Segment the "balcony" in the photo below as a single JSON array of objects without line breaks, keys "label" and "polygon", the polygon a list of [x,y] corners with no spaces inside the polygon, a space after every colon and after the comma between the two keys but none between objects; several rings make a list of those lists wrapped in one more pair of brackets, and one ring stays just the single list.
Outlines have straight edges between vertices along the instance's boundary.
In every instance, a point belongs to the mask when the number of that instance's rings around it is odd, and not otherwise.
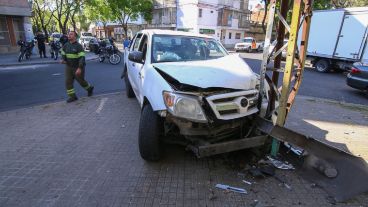
[{"label": "balcony", "polygon": [[250,26],[250,14],[252,14],[248,11],[244,11],[244,12],[227,8],[223,8],[218,11],[218,26],[228,27],[247,28]]}]

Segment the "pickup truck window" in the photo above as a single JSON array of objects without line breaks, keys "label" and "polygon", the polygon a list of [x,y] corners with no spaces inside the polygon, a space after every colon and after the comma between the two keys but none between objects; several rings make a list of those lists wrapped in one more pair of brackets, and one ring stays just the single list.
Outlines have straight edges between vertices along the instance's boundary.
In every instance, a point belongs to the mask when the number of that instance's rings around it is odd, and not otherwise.
[{"label": "pickup truck window", "polygon": [[216,40],[207,38],[185,36],[163,35],[154,35],[152,42],[152,63],[165,62],[171,62],[192,61],[214,59],[222,57],[228,54],[226,51]]},{"label": "pickup truck window", "polygon": [[135,39],[133,47],[133,51],[137,51],[139,46],[140,41],[142,36],[142,34],[138,34]]}]

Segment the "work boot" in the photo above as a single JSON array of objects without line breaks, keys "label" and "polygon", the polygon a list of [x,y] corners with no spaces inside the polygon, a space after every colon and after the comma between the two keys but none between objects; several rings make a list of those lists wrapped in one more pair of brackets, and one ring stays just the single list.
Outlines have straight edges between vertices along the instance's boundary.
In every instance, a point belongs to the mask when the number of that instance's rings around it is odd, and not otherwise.
[{"label": "work boot", "polygon": [[90,86],[88,90],[87,89],[88,95],[89,97],[93,95],[94,86]]},{"label": "work boot", "polygon": [[75,96],[71,96],[65,101],[68,103],[70,103],[78,100],[79,99]]}]

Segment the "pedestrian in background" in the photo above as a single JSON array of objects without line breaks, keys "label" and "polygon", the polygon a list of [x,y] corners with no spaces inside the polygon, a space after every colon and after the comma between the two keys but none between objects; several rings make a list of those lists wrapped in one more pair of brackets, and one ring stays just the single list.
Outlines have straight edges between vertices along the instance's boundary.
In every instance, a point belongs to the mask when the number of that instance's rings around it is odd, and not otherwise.
[{"label": "pedestrian in background", "polygon": [[46,39],[44,35],[40,32],[39,31],[35,39],[37,40],[38,48],[40,57],[41,59],[43,55],[44,58],[47,58],[45,50],[46,49],[45,46],[46,48],[45,43],[45,39]]},{"label": "pedestrian in background", "polygon": [[125,39],[123,43],[124,47],[124,49],[128,47],[129,47],[131,40],[131,38],[129,37]]},{"label": "pedestrian in background", "polygon": [[65,84],[68,96],[67,103],[69,103],[78,100],[75,92],[74,85],[74,79],[76,79],[79,84],[88,92],[88,96],[92,96],[93,94],[94,87],[87,82],[84,78],[85,74],[85,64],[86,66],[85,57],[85,53],[82,45],[77,42],[77,33],[74,31],[70,31],[68,34],[68,42],[63,45],[61,53],[63,61],[62,63],[66,64],[65,71]]}]

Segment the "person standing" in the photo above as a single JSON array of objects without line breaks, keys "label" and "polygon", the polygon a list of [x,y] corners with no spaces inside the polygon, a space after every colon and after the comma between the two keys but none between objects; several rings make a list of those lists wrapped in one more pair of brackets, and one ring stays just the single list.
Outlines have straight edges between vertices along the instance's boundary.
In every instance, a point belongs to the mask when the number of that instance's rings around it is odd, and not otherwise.
[{"label": "person standing", "polygon": [[68,42],[63,45],[61,53],[62,55],[62,63],[66,64],[65,71],[65,84],[68,96],[67,103],[69,103],[78,100],[74,88],[73,83],[75,78],[79,84],[88,92],[88,96],[92,96],[93,94],[94,87],[87,82],[84,78],[85,72],[85,53],[82,45],[77,42],[77,33],[74,31],[70,31],[68,34]]},{"label": "person standing", "polygon": [[45,50],[45,36],[40,32],[39,31],[35,39],[37,40],[38,48],[40,57],[41,59],[43,55],[44,58],[47,58]]},{"label": "person standing", "polygon": [[130,36],[129,38],[126,38],[123,43],[124,49],[128,47],[129,47],[131,40]]}]

